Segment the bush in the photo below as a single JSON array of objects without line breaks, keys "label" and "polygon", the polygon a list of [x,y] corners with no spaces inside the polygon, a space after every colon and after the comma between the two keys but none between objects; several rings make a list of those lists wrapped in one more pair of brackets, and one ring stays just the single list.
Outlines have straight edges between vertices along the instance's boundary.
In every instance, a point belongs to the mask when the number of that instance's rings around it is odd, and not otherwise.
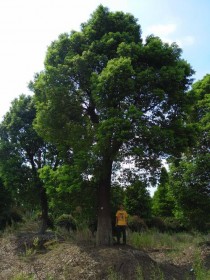
[{"label": "bush", "polygon": [[149,228],[156,229],[161,232],[165,232],[167,229],[167,228],[163,219],[159,217],[154,217],[152,218],[148,220],[147,219],[147,224]]},{"label": "bush", "polygon": [[184,224],[175,218],[173,217],[166,217],[168,218],[164,218],[164,222],[167,230],[169,231],[176,232],[180,232],[187,231],[187,226],[183,225]]},{"label": "bush", "polygon": [[128,221],[128,228],[133,232],[138,232],[143,231],[148,229],[147,225],[146,224],[143,219],[142,220],[139,216],[135,215],[133,216],[129,216]]},{"label": "bush", "polygon": [[161,232],[165,232],[168,231],[177,233],[180,232],[187,231],[188,229],[187,225],[185,225],[179,220],[173,217],[154,217],[149,220],[147,220],[147,224],[149,228],[156,229]]},{"label": "bush", "polygon": [[10,226],[14,223],[17,223],[22,221],[22,217],[18,211],[13,209],[11,210],[2,212],[0,216],[0,230],[4,230],[7,225]]},{"label": "bush", "polygon": [[64,228],[70,232],[71,231],[75,231],[77,229],[76,222],[72,215],[70,214],[63,214],[57,218],[55,223],[57,227],[58,226]]}]

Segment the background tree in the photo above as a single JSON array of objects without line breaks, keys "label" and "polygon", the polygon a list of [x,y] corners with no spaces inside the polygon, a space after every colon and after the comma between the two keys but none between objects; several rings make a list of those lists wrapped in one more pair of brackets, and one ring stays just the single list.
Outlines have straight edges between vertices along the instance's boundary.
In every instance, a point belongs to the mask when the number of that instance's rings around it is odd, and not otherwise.
[{"label": "background tree", "polygon": [[193,125],[197,127],[196,142],[192,149],[188,149],[188,151],[179,162],[175,161],[171,168],[170,180],[175,199],[176,199],[177,215],[191,227],[201,230],[205,229],[210,218],[209,214],[210,210],[210,194],[209,190],[210,184],[210,127],[210,75],[206,75],[203,79],[193,84],[192,90],[195,98],[195,103],[192,109],[189,120]]},{"label": "background tree", "polygon": [[0,165],[2,178],[7,188],[10,189],[17,204],[21,205],[26,209],[37,209],[38,202],[40,203],[42,215],[42,223],[41,232],[44,232],[49,221],[48,212],[48,202],[45,188],[43,182],[40,180],[38,172],[44,165],[49,165],[52,167],[56,167],[59,161],[57,157],[56,150],[53,146],[46,143],[42,139],[35,131],[33,128],[33,123],[36,113],[32,97],[21,95],[19,99],[15,99],[12,103],[10,110],[6,115],[0,126]]},{"label": "background tree", "polygon": [[126,188],[125,194],[125,198],[126,210],[128,211],[129,215],[136,215],[144,219],[148,219],[151,218],[151,198],[149,193],[148,188],[147,182],[145,182],[137,180],[132,184]]},{"label": "background tree", "polygon": [[116,170],[113,166],[131,156],[139,169],[143,168],[149,172],[157,170],[160,165],[160,160],[163,155],[172,153],[176,155],[188,145],[190,130],[185,124],[186,111],[188,107],[188,97],[186,92],[191,82],[190,76],[193,72],[189,64],[181,58],[181,49],[175,44],[170,45],[162,42],[158,37],[150,36],[142,43],[140,26],[132,15],[119,12],[112,12],[100,5],[87,22],[81,25],[81,32],[73,31],[69,34],[60,35],[57,41],[54,41],[48,49],[45,61],[45,70],[36,76],[34,82],[30,85],[35,94],[37,110],[36,123],[36,130],[45,140],[53,143],[65,154],[71,155],[72,164],[83,168],[82,176],[92,176],[98,193],[97,201],[98,217],[97,244],[108,244],[112,243],[111,230],[111,215],[110,203],[111,179]]},{"label": "background tree", "polygon": [[210,218],[209,212],[210,208],[209,181],[209,175],[207,174],[210,167],[209,162],[209,155],[204,158],[197,158],[192,160],[189,157],[181,161],[178,166],[171,167],[170,182],[175,200],[175,216],[184,224],[189,228],[193,228],[199,230],[205,230]]},{"label": "background tree", "polygon": [[172,217],[174,216],[173,212],[174,208],[174,200],[169,183],[169,176],[167,171],[165,167],[164,166],[161,170],[160,180],[157,188],[152,199],[152,211],[155,216],[164,217]]}]

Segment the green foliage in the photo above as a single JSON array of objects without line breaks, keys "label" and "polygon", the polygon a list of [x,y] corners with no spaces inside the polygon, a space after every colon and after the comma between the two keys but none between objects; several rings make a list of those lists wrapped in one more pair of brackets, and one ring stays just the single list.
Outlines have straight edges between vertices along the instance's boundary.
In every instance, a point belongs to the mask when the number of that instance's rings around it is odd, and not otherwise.
[{"label": "green foliage", "polygon": [[63,214],[57,218],[55,224],[60,227],[62,227],[68,230],[69,231],[76,230],[76,221],[73,217],[72,215],[68,214]]},{"label": "green foliage", "polygon": [[201,252],[198,250],[199,251],[195,252],[193,268],[193,274],[195,275],[196,279],[197,280],[204,280],[210,278],[210,270],[206,268],[205,267],[203,260],[202,262]]},{"label": "green foliage", "polygon": [[173,212],[175,205],[174,199],[169,183],[169,177],[167,172],[165,168],[162,168],[160,178],[159,184],[156,190],[152,199],[152,209],[153,215],[163,217],[173,217]]},{"label": "green foliage", "polygon": [[192,89],[189,94],[195,97],[195,98],[188,121],[190,124],[196,128],[196,132],[194,136],[194,146],[188,149],[187,153],[179,160],[173,160],[170,169],[170,184],[175,200],[175,207],[174,214],[184,224],[189,227],[204,231],[208,229],[210,199],[209,193],[210,171],[210,164],[209,148],[210,144],[209,131],[209,113],[210,109],[209,96],[210,75],[206,75],[202,80],[193,84]]},{"label": "green foliage", "polygon": [[146,182],[138,181],[137,181],[132,184],[126,188],[125,195],[125,202],[126,208],[129,214],[132,215],[140,216],[142,218],[147,219],[151,217],[151,198],[149,193],[147,189],[147,185]]},{"label": "green foliage", "polygon": [[146,224],[147,224],[149,228],[160,231],[161,232],[165,232],[167,230],[166,225],[163,219],[164,218],[154,216],[153,217],[147,220],[146,219]]},{"label": "green foliage", "polygon": [[128,228],[133,232],[140,232],[148,229],[147,225],[146,225],[145,221],[138,216],[129,216],[128,219]]},{"label": "green foliage", "polygon": [[87,23],[82,24],[81,32],[73,32],[69,35],[64,33],[48,49],[45,62],[45,70],[37,76],[31,86],[35,93],[36,105],[38,110],[35,125],[37,131],[46,139],[54,143],[62,150],[71,149],[73,157],[82,149],[86,158],[86,162],[94,168],[98,163],[99,158],[103,159],[104,154],[109,154],[112,160],[118,160],[128,154],[135,156],[134,150],[138,148],[142,151],[138,160],[143,162],[149,156],[152,160],[144,166],[149,167],[157,161],[160,151],[177,153],[187,145],[187,129],[184,125],[185,112],[188,107],[188,99],[184,93],[191,82],[189,78],[193,72],[189,65],[181,57],[181,51],[176,44],[169,45],[162,42],[159,38],[150,36],[143,46],[140,34],[140,28],[133,16],[119,12],[113,13],[100,5]]},{"label": "green foliage", "polygon": [[171,184],[176,201],[176,210],[175,214],[187,225],[198,230],[205,230],[206,224],[209,220],[210,202],[210,198],[208,194],[209,182],[209,172],[206,171],[210,169],[210,164],[209,166],[210,158],[208,154],[207,155],[195,158],[190,161],[188,160],[182,160],[178,167],[174,167],[171,170]]},{"label": "green foliage", "polygon": [[46,192],[44,186],[44,182],[40,180],[38,170],[45,165],[53,166],[54,169],[61,162],[58,157],[58,153],[54,146],[44,141],[33,128],[33,123],[36,113],[34,99],[30,96],[21,95],[21,96],[13,101],[10,110],[6,115],[0,126],[0,171],[5,185],[10,191],[16,205],[20,205],[26,209],[38,209],[41,205],[43,223],[41,229],[44,233],[49,221],[48,216],[48,204]]},{"label": "green foliage", "polygon": [[12,103],[10,110],[6,115],[0,126],[0,166],[3,182],[10,191],[14,200],[18,204],[22,204],[26,208],[35,208],[38,201],[38,192],[36,191],[36,187],[34,183],[34,178],[33,169],[36,165],[36,161],[40,158],[40,154],[42,151],[43,145],[43,141],[32,128],[32,123],[35,116],[35,110],[32,98],[21,95],[19,99],[15,99]]},{"label": "green foliage", "polygon": [[167,218],[163,218],[164,223],[166,228],[166,231],[171,232],[179,232],[188,231],[188,229],[189,229],[185,223],[183,223],[183,221],[174,217],[165,217]]},{"label": "green foliage", "polygon": [[170,233],[177,232],[181,232],[188,231],[189,229],[189,225],[184,222],[182,218],[170,217],[165,217],[153,216],[152,218],[144,220],[148,228],[152,229],[157,230],[164,233],[165,232],[172,232]]},{"label": "green foliage", "polygon": [[[96,205],[91,202],[96,200],[96,188],[94,182],[90,180],[85,180],[81,177],[80,173],[80,169],[75,166],[65,165],[67,164],[63,165],[54,170],[48,166],[42,168],[39,173],[41,179],[45,182],[45,186],[46,190],[49,200],[49,208],[56,216],[60,216],[64,213],[71,213],[75,212],[78,207],[81,208],[82,213],[79,219],[85,220],[89,220],[95,218],[96,212]],[[76,213],[77,217],[80,213]]]}]

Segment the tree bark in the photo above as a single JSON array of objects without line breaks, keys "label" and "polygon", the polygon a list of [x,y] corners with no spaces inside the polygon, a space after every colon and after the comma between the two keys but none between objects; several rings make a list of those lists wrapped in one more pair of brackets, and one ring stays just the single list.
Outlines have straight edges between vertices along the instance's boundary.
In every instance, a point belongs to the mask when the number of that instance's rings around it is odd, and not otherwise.
[{"label": "tree bark", "polygon": [[48,208],[48,201],[46,192],[45,188],[41,185],[40,186],[40,203],[42,215],[41,213],[41,222],[40,233],[43,234],[44,234],[47,229],[49,225],[49,221]]},{"label": "tree bark", "polygon": [[97,246],[104,245],[112,245],[112,236],[111,215],[111,206],[110,201],[111,181],[112,165],[112,161],[110,160],[105,159],[102,166],[100,180],[99,178],[98,195],[98,221],[97,225],[96,244]]}]

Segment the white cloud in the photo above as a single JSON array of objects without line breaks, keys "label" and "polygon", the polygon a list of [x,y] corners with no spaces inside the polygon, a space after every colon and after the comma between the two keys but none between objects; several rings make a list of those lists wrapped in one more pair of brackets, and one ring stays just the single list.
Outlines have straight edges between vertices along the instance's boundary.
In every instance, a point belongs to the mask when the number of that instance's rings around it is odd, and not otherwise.
[{"label": "white cloud", "polygon": [[181,37],[180,34],[178,38],[176,35],[177,31],[181,32],[178,29],[178,25],[173,23],[169,23],[171,24],[160,24],[149,26],[147,29],[147,35],[152,34],[153,34],[156,36],[160,37],[163,42],[166,42],[170,44],[174,42],[176,42],[179,46],[183,48],[183,47],[190,46],[194,45],[195,41],[195,37],[188,35]]},{"label": "white cloud", "polygon": [[177,25],[175,24],[159,24],[157,25],[153,25],[148,27],[147,30],[147,31],[150,35],[151,33],[160,37],[164,37],[169,35],[170,34],[175,32],[177,28]]}]

